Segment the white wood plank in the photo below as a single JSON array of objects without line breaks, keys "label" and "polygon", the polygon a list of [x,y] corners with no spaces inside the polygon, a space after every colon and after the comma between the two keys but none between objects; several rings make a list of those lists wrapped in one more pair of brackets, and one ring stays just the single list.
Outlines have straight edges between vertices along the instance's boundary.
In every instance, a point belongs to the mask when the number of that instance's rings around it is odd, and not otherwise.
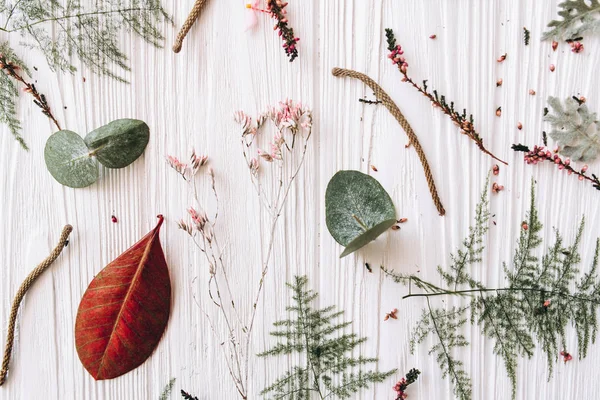
[{"label": "white wood plank", "polygon": [[[51,72],[40,54],[20,48],[18,36],[9,39],[26,62],[39,68],[34,78],[63,125],[82,134],[119,117],[143,118],[151,127],[151,141],[143,157],[122,171],[102,171],[101,181],[86,189],[72,190],[58,185],[44,168],[43,148],[52,126],[24,94],[18,106],[30,152],[21,151],[4,126],[0,127],[0,206],[5,234],[0,237],[0,253],[5,265],[0,271],[0,317],[3,341],[12,296],[27,273],[52,248],[65,222],[75,227],[68,249],[27,295],[19,322],[19,334],[8,382],[0,390],[0,399],[155,399],[172,376],[178,378],[174,387],[195,393],[202,399],[236,399],[236,393],[218,346],[198,305],[209,305],[207,295],[208,265],[175,223],[191,202],[190,194],[163,160],[167,154],[186,155],[191,147],[210,156],[222,202],[218,234],[226,246],[225,258],[234,271],[232,281],[240,308],[249,312],[260,271],[260,249],[266,245],[260,230],[260,204],[254,197],[240,151],[239,132],[231,117],[238,108],[254,114],[288,96],[314,107],[315,129],[306,162],[277,230],[274,260],[260,304],[252,346],[257,353],[274,342],[268,336],[273,321],[281,317],[289,298],[284,283],[296,274],[307,274],[322,306],[337,304],[354,323],[352,328],[369,339],[360,350],[380,358],[380,369],[399,368],[399,375],[417,366],[423,373],[410,398],[452,400],[452,390],[423,344],[411,355],[407,344],[424,301],[416,299],[400,300],[407,290],[381,277],[379,264],[437,281],[436,265],[445,266],[466,233],[486,175],[494,163],[458,132],[449,120],[401,80],[388,59],[383,28],[393,28],[409,62],[411,76],[434,87],[473,114],[487,147],[512,164],[493,179],[507,188],[491,198],[493,221],[479,278],[490,285],[503,284],[502,260],[510,261],[520,225],[528,205],[531,179],[537,180],[537,197],[547,238],[555,225],[569,239],[579,218],[585,214],[588,223],[583,240],[583,260],[590,260],[600,221],[597,191],[546,166],[528,167],[509,148],[514,141],[530,144],[541,142],[541,115],[547,96],[585,95],[591,108],[600,111],[599,85],[600,37],[586,37],[584,53],[574,55],[565,44],[556,52],[539,40],[547,22],[556,15],[558,1],[532,2],[521,0],[390,1],[384,0],[291,1],[288,7],[290,22],[300,37],[300,58],[290,65],[269,20],[261,17],[256,31],[244,33],[245,2],[210,3],[177,56],[169,50],[176,28],[166,25],[167,49],[155,49],[126,33],[122,40],[131,59],[130,86],[93,75],[84,67],[72,76]],[[73,326],[80,298],[94,274],[154,226],[158,212],[168,218],[161,237],[174,281],[172,315],[165,335],[152,357],[137,370],[112,381],[95,382],[80,364],[74,346]],[[392,195],[400,216],[409,218],[400,231],[388,233],[358,254],[339,260],[341,250],[326,230],[323,199],[327,182],[338,169],[357,169],[374,175]],[[541,354],[520,363],[517,399],[594,399],[600,387],[595,371],[600,365],[600,350],[593,346],[587,359],[558,365],[548,383],[545,358]],[[332,67],[352,68],[372,76],[395,100],[416,131],[428,157],[447,215],[439,218],[432,203],[417,156],[393,117],[381,106],[364,105],[356,100],[373,94],[359,82],[332,77]],[[511,389],[503,367],[475,327],[464,329],[473,345],[458,355],[472,376],[474,399],[506,399]],[[290,364],[288,360],[251,359],[251,399]],[[392,380],[360,393],[359,399],[393,398]],[[183,22],[193,1],[167,1],[177,25]],[[384,313],[398,307],[400,320],[383,322]],[[522,45],[522,26],[531,30],[531,45]],[[503,52],[509,55],[502,65],[495,61]],[[504,108],[501,119],[494,115],[497,106]],[[575,349],[575,338],[571,331],[568,345]],[[120,219],[118,225],[109,221],[112,213]],[[375,273],[366,272],[364,262],[370,263]],[[502,88],[495,88],[498,77],[504,80]],[[208,190],[201,198],[210,205]],[[589,170],[600,170],[598,161]]]}]

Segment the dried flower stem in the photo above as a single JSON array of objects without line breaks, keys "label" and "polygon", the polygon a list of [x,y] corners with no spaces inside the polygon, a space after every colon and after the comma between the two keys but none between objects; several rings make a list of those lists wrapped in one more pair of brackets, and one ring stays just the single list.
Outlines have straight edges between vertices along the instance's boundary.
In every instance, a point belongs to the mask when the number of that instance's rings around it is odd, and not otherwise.
[{"label": "dried flower stem", "polygon": [[[234,292],[228,276],[228,267],[223,258],[223,249],[219,244],[215,230],[219,207],[219,201],[213,171],[209,170],[212,191],[217,204],[215,215],[211,220],[204,211],[198,211],[194,208],[189,209],[191,224],[180,220],[179,227],[191,236],[196,246],[201,250],[209,264],[209,294],[226,326],[227,336],[226,341],[219,335],[207,311],[202,310],[209,321],[212,332],[227,347],[222,347],[227,367],[241,399],[248,399],[248,385],[250,372],[249,361],[253,354],[251,342],[258,303],[264,287],[264,281],[269,269],[274,249],[276,227],[292,187],[303,165],[312,128],[312,118],[309,111],[298,104],[288,101],[270,110],[256,121],[243,113],[236,113],[236,120],[243,125],[242,145],[244,158],[248,166],[251,179],[261,203],[270,215],[270,219],[267,248],[262,257],[261,264],[261,275],[251,311],[247,317],[242,316],[234,300]],[[180,162],[175,157],[168,157],[168,162],[192,187],[194,199],[199,210],[202,210],[194,175],[206,162],[206,157],[198,157],[193,153],[191,159],[192,166]],[[278,130],[271,145],[270,154],[258,149],[259,158],[249,159],[247,150],[253,145],[259,129],[267,118],[273,121]],[[269,196],[261,181],[259,157],[274,167],[275,185]]]},{"label": "dried flower stem", "polygon": [[26,81],[22,75],[17,72],[20,68],[6,59],[4,55],[0,54],[0,67],[6,74],[23,84],[23,91],[31,94],[34,98],[34,103],[41,109],[43,114],[47,116],[54,124],[58,130],[61,130],[60,125],[52,113],[50,107],[47,102],[45,95],[38,92],[34,84]]},{"label": "dried flower stem", "polygon": [[475,129],[472,115],[467,116],[466,109],[461,113],[454,109],[454,102],[447,103],[444,95],[439,96],[436,90],[429,92],[427,89],[426,79],[422,87],[416,83],[408,76],[407,72],[408,64],[402,56],[403,52],[400,45],[396,45],[396,41],[392,29],[386,29],[386,35],[388,44],[389,56],[388,56],[397,67],[403,76],[402,81],[411,84],[420,93],[429,99],[434,106],[439,108],[460,128],[463,133],[476,143],[480,150],[494,159],[508,166],[508,163],[500,159],[488,150],[483,144],[483,140]]},{"label": "dried flower stem", "polygon": [[372,89],[377,99],[381,101],[395,118],[404,130],[409,138],[411,144],[415,149],[423,167],[425,175],[433,201],[440,215],[445,215],[445,210],[441,202],[426,156],[414,131],[398,107],[384,90],[373,80],[364,74],[351,70],[339,68],[334,68],[332,74],[337,77],[350,77],[360,80]]}]

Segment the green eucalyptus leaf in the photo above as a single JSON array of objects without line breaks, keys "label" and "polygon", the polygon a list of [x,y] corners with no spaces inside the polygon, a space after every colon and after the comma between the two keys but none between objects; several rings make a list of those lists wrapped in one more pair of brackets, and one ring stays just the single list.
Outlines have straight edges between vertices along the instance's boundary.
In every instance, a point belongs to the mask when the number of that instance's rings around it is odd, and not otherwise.
[{"label": "green eucalyptus leaf", "polygon": [[98,162],[89,154],[89,150],[84,141],[79,135],[74,132],[66,130],[61,130],[50,136],[46,143],[44,155],[47,168],[51,174],[57,181],[63,185],[75,188],[80,188],[88,186],[95,182],[98,178]]},{"label": "green eucalyptus leaf", "polygon": [[127,166],[133,162],[144,152],[149,140],[149,128],[147,124],[141,120],[129,119],[120,119],[111,122],[89,133],[84,139],[90,151],[98,160],[104,166],[110,168],[122,168]]},{"label": "green eucalyptus leaf", "polygon": [[329,232],[337,242],[346,247],[340,258],[350,254],[374,240],[396,223],[396,214],[394,205],[389,195],[377,180],[370,176],[358,171],[339,171],[332,178],[327,186],[325,202],[326,208],[326,221]]}]

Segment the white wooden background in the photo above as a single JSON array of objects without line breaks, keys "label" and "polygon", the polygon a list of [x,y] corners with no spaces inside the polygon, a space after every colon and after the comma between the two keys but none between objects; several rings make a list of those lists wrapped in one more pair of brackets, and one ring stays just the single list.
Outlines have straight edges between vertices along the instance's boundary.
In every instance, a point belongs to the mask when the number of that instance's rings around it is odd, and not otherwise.
[{"label": "white wooden background", "polygon": [[[398,376],[356,396],[361,399],[392,399],[395,380],[414,366],[424,373],[409,394],[413,399],[452,399],[452,390],[423,345],[414,356],[408,352],[409,335],[424,303],[421,299],[400,300],[406,289],[381,277],[379,265],[437,280],[436,265],[445,265],[467,231],[479,192],[493,162],[457,131],[450,121],[405,83],[388,60],[383,28],[392,27],[405,50],[413,78],[424,80],[475,115],[477,128],[491,150],[512,164],[493,179],[507,188],[491,198],[493,221],[479,277],[492,286],[503,279],[501,261],[510,261],[519,229],[527,207],[531,178],[536,178],[541,216],[548,238],[554,225],[570,238],[580,217],[585,213],[588,223],[582,246],[583,260],[590,260],[600,221],[597,190],[547,166],[529,167],[509,148],[513,142],[539,143],[544,124],[541,119],[547,96],[585,95],[591,108],[600,112],[600,38],[585,38],[585,51],[577,56],[563,43],[556,53],[539,40],[547,22],[556,16],[558,1],[494,0],[395,0],[292,0],[288,6],[290,22],[300,38],[300,58],[290,65],[272,28],[272,21],[262,17],[255,32],[243,32],[246,9],[242,0],[223,2],[211,1],[178,56],[170,50],[176,27],[164,25],[168,48],[156,49],[125,33],[122,42],[131,59],[130,85],[95,76],[83,67],[72,76],[50,71],[41,55],[18,46],[19,37],[9,38],[24,59],[39,68],[34,77],[64,126],[83,134],[116,118],[131,117],[145,120],[151,128],[151,141],[143,157],[124,170],[103,170],[99,183],[78,191],[58,185],[44,168],[43,147],[53,127],[24,94],[18,107],[31,152],[23,152],[4,127],[0,128],[0,210],[3,234],[0,238],[0,314],[2,343],[12,297],[25,276],[49,252],[65,222],[75,226],[68,249],[28,294],[23,306],[9,380],[0,390],[0,399],[156,399],[169,379],[176,376],[175,390],[186,389],[202,399],[236,399],[236,395],[219,349],[195,300],[206,302],[207,265],[175,222],[191,202],[182,182],[164,161],[167,154],[186,156],[192,146],[211,157],[224,210],[217,234],[228,244],[225,257],[235,271],[233,282],[240,304],[248,310],[259,276],[259,249],[265,245],[258,228],[259,203],[254,197],[239,146],[239,128],[232,122],[231,113],[239,108],[254,114],[286,96],[313,106],[314,134],[306,162],[279,226],[273,265],[266,282],[253,341],[256,353],[273,343],[268,336],[271,323],[282,314],[289,297],[283,284],[296,274],[307,274],[322,306],[337,304],[354,323],[353,330],[369,338],[362,351],[380,357],[380,369],[399,368]],[[161,236],[174,284],[172,314],[166,332],[154,354],[139,368],[115,380],[95,382],[80,364],[75,350],[73,328],[79,300],[93,276],[155,225],[157,212],[168,218]],[[339,260],[340,249],[325,227],[324,194],[327,182],[339,169],[357,169],[374,175],[392,195],[400,217],[409,218],[400,231],[389,233],[355,255]],[[518,399],[595,399],[599,391],[600,347],[594,346],[585,361],[557,362],[554,376],[548,383],[545,357],[541,353],[519,365]],[[357,98],[373,94],[358,82],[331,77],[330,70],[335,66],[357,69],[373,77],[396,101],[416,131],[427,153],[447,215],[440,218],[432,204],[414,148],[404,149],[407,137],[384,107],[360,104]],[[507,399],[511,390],[502,364],[492,353],[492,343],[480,339],[478,328],[465,328],[473,346],[458,354],[473,379],[473,399]],[[286,368],[286,362],[252,359],[251,398]],[[166,1],[178,26],[186,17],[193,0]],[[383,323],[384,314],[397,306],[400,319]],[[531,29],[531,46],[522,45],[522,26]],[[502,65],[495,61],[503,52],[509,55]],[[375,268],[371,275],[364,268],[365,260]],[[497,106],[504,108],[502,118],[494,116]],[[495,88],[498,77],[504,80],[502,88]],[[570,334],[569,345],[575,350],[575,338]],[[111,214],[118,216],[118,224],[111,223]],[[589,170],[600,171],[598,161]]]}]

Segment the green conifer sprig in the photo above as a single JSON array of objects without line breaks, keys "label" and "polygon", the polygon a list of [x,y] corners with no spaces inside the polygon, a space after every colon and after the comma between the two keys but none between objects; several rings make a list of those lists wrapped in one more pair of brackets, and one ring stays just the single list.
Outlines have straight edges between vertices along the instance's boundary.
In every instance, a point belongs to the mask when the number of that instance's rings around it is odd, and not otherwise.
[{"label": "green conifer sprig", "polygon": [[307,278],[303,276],[296,276],[293,283],[286,285],[291,289],[293,304],[286,308],[290,315],[288,319],[278,321],[274,323],[275,330],[270,334],[278,339],[278,344],[258,356],[263,357],[294,355],[298,363],[260,393],[276,399],[317,399],[349,398],[357,392],[373,383],[382,382],[397,371],[381,372],[363,369],[366,365],[376,363],[378,358],[355,357],[351,354],[367,339],[352,333],[343,333],[352,322],[337,321],[343,315],[343,311],[336,311],[334,306],[318,309],[313,308],[312,304],[319,294],[306,288]]},{"label": "green conifer sprig", "polygon": [[[543,227],[536,208],[534,186],[532,182],[530,206],[525,221],[521,222],[521,229],[512,263],[504,263],[503,267],[506,277],[506,287],[489,288],[474,279],[471,268],[480,263],[489,216],[487,192],[487,185],[477,205],[475,223],[456,255],[451,256],[452,263],[447,270],[437,268],[446,287],[439,287],[416,276],[402,275],[383,269],[394,281],[408,285],[409,293],[403,298],[426,297],[427,305],[413,333],[411,349],[431,335],[435,341],[429,352],[435,357],[443,372],[452,382],[456,397],[462,400],[471,399],[471,383],[461,361],[456,358],[456,349],[470,345],[460,331],[467,322],[478,325],[483,336],[494,341],[493,353],[502,358],[512,386],[512,398],[516,396],[518,360],[522,357],[532,358],[536,348],[540,348],[547,358],[548,380],[552,375],[554,366],[562,352],[566,352],[567,330],[570,325],[577,337],[579,359],[586,357],[590,344],[595,343],[598,326],[597,314],[600,303],[600,282],[597,270],[600,257],[600,239],[596,240],[595,253],[590,270],[579,278],[578,264],[582,261],[579,252],[585,221],[581,219],[573,243],[568,245],[556,229],[553,242],[540,258],[539,249],[543,242],[541,234]],[[461,305],[450,308],[432,306],[430,299],[457,295]],[[413,293],[413,288],[421,289],[419,293]]]}]

